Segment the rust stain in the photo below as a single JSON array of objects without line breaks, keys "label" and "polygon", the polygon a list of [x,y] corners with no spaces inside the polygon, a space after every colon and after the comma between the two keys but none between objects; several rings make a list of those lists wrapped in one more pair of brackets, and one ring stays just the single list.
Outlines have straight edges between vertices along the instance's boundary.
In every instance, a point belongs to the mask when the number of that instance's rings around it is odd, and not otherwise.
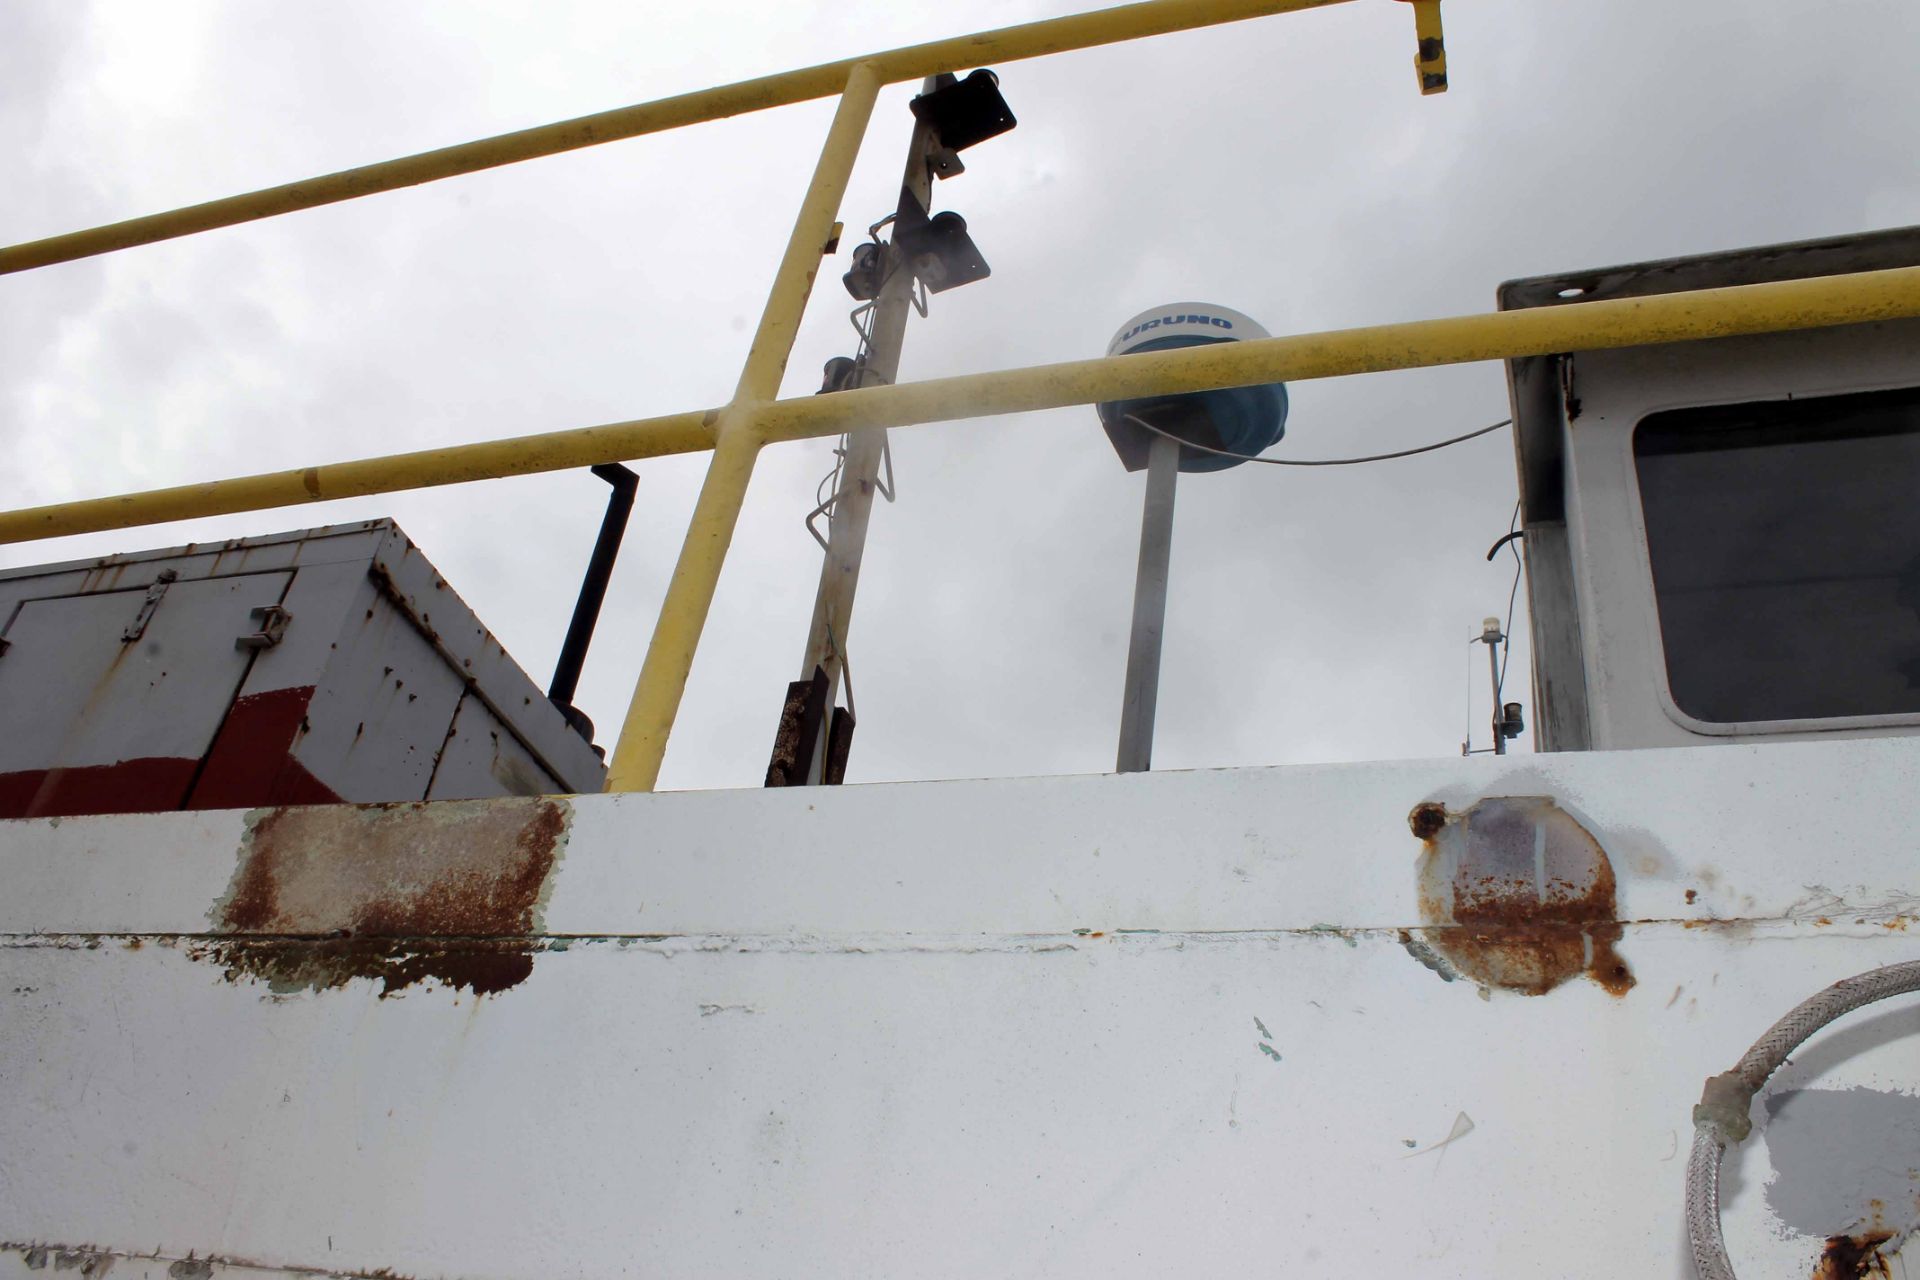
[{"label": "rust stain", "polygon": [[1409,825],[1415,837],[1423,841],[1431,841],[1443,828],[1447,820],[1447,811],[1442,804],[1428,802],[1416,806],[1409,815]]},{"label": "rust stain", "polygon": [[1425,844],[1418,869],[1423,949],[1459,975],[1483,985],[1539,996],[1583,973],[1613,996],[1623,996],[1636,981],[1615,947],[1623,935],[1615,906],[1616,878],[1606,854],[1588,830],[1547,797],[1489,797],[1456,814],[1430,801],[1414,807],[1408,825]]},{"label": "rust stain", "polygon": [[531,975],[540,912],[554,866],[563,849],[571,811],[563,799],[542,797],[358,806],[340,805],[260,810],[251,815],[239,865],[227,892],[213,907],[212,918],[222,936],[197,950],[224,967],[228,980],[264,979],[278,992],[329,989],[359,977],[380,981],[382,997],[429,980],[484,996],[506,990]]},{"label": "rust stain", "polygon": [[1685,893],[1685,901],[1688,905],[1692,905],[1697,901],[1698,893],[1696,889],[1688,888]]},{"label": "rust stain", "polygon": [[1894,1232],[1877,1229],[1856,1235],[1836,1235],[1828,1238],[1823,1252],[1812,1273],[1813,1280],[1857,1280],[1862,1277],[1892,1277],[1889,1259],[1878,1251],[1880,1245],[1893,1238]]}]

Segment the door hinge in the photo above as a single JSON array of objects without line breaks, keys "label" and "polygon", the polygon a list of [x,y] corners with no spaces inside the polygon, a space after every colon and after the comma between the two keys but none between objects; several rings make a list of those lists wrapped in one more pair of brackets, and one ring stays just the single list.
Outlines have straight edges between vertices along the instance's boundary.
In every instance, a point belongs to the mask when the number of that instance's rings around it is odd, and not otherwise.
[{"label": "door hinge", "polygon": [[261,649],[273,647],[282,640],[291,615],[282,605],[275,604],[252,608],[249,615],[259,623],[259,630],[236,638],[235,647],[242,649]]}]

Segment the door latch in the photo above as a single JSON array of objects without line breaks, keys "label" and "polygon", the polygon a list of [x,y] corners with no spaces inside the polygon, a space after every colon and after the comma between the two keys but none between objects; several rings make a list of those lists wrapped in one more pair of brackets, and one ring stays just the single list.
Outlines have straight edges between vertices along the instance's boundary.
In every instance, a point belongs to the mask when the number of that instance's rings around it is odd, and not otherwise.
[{"label": "door latch", "polygon": [[147,588],[145,596],[135,618],[122,630],[122,643],[129,643],[140,639],[169,587],[177,578],[177,570],[165,569],[158,573],[154,582]]},{"label": "door latch", "polygon": [[275,604],[251,608],[249,616],[259,623],[259,630],[236,638],[235,647],[241,649],[263,649],[275,646],[281,642],[292,615],[282,605]]}]

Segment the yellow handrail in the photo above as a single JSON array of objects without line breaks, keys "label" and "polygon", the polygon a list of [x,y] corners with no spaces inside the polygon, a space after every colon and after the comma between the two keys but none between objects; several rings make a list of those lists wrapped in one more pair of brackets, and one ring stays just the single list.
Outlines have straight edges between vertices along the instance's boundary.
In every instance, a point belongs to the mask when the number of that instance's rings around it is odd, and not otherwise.
[{"label": "yellow handrail", "polygon": [[1018,60],[1339,3],[1347,0],[1147,0],[1139,3],[900,48],[597,113],[86,230],[0,248],[0,274],[23,271],[666,130],[839,94],[856,65],[869,65],[883,85],[917,80],[937,73]]},{"label": "yellow handrail", "polygon": [[[1417,321],[998,371],[775,401],[758,412],[757,428],[767,442],[829,436],[854,427],[897,427],[1164,394],[1546,354],[1821,327],[1920,316],[1920,268],[1897,269]],[[722,408],[711,409],[130,494],[0,512],[0,545],[172,521],[711,449]]]},{"label": "yellow handrail", "polygon": [[[942,72],[1343,2],[1339,0],[1148,0],[1140,3],[832,63],[500,136],[144,218],[0,249],[0,273],[24,270],[724,116],[838,94],[839,104],[731,402],[719,408],[0,513],[0,544],[699,450],[714,452],[610,766],[609,790],[652,790],[758,452],[766,443],[834,434],[857,427],[888,427],[1261,383],[1920,316],[1920,267],[1394,324],[1010,370],[785,400],[773,400],[880,86]],[[1437,4],[1418,4],[1424,41],[1438,59]]]},{"label": "yellow handrail", "polygon": [[852,71],[760,321],[731,404],[719,416],[714,450],[662,608],[609,768],[608,790],[653,790],[763,437],[757,422],[777,393],[797,327],[880,86],[876,70],[865,63]]}]

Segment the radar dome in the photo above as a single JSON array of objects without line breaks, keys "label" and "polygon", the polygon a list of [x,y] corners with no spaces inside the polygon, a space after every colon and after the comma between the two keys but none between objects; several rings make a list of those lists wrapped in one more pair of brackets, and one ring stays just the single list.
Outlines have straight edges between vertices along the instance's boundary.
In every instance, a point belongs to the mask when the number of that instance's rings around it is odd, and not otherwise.
[{"label": "radar dome", "polygon": [[[1283,383],[1106,402],[1096,406],[1103,425],[1127,471],[1145,468],[1154,434],[1127,419],[1136,418],[1189,443],[1236,454],[1256,455],[1283,437],[1288,401]],[[1109,345],[1107,355],[1121,355],[1270,337],[1262,326],[1241,312],[1213,304],[1181,301],[1142,312],[1122,325]],[[1241,460],[1183,447],[1179,466],[1182,472],[1219,471],[1239,464]]]}]

